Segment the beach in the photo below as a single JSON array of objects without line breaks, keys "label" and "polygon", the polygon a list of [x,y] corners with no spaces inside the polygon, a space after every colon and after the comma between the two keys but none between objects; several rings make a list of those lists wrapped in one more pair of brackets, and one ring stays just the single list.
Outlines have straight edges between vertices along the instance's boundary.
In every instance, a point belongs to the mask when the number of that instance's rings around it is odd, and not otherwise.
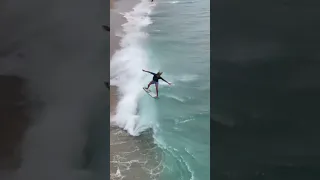
[{"label": "beach", "polygon": [[[121,26],[125,21],[125,19],[119,14],[117,12],[116,14],[112,8],[110,11],[110,62],[112,59],[112,57],[116,51],[117,49],[118,51],[120,47],[119,42],[120,44],[120,37],[116,36],[116,32],[119,31],[121,31]],[[110,88],[110,114],[111,116],[114,115],[117,101],[116,91],[116,87],[111,85]],[[114,8],[114,5],[113,6]]]}]

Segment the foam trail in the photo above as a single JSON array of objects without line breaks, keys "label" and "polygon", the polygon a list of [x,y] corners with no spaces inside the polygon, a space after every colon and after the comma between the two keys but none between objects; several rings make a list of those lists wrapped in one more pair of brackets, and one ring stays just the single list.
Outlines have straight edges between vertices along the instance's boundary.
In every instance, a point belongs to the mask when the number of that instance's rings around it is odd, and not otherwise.
[{"label": "foam trail", "polygon": [[124,14],[127,21],[123,26],[124,35],[120,43],[121,49],[115,53],[110,64],[111,68],[111,85],[117,86],[120,98],[119,102],[118,102],[115,115],[112,119],[112,123],[126,130],[132,135],[137,136],[144,130],[150,126],[140,124],[147,121],[141,121],[140,116],[137,112],[139,105],[139,100],[143,94],[142,87],[145,86],[146,81],[144,79],[146,78],[146,74],[142,73],[142,69],[148,67],[148,55],[144,48],[144,41],[149,35],[143,31],[143,28],[151,24],[152,22],[149,16],[153,8],[154,4],[143,0],[134,7],[132,11]]}]

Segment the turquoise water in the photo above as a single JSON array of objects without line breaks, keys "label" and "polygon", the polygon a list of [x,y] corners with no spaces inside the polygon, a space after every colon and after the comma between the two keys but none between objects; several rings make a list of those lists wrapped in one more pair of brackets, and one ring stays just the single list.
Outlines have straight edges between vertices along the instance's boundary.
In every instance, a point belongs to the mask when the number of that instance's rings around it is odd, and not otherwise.
[{"label": "turquoise water", "polygon": [[[126,177],[130,179],[130,175],[125,173],[143,174],[145,171],[149,177],[140,177],[140,179],[187,180],[205,180],[210,179],[210,105],[209,101],[210,97],[210,59],[209,30],[210,0],[184,1],[173,1],[163,0],[152,3],[148,0],[141,0],[130,12],[120,12],[128,20],[122,27],[124,31],[117,34],[121,34],[121,48],[113,57],[111,63],[111,84],[118,87],[119,101],[116,108],[116,115],[112,117],[112,123],[124,130],[132,136],[139,136],[148,129],[152,129],[154,141],[159,148],[150,149],[141,147],[135,154],[131,156],[130,162],[125,163],[137,162],[141,163],[142,171],[132,168],[130,173],[127,169],[119,168],[119,177]],[[142,89],[152,78],[151,74],[143,73],[142,68],[155,72],[159,70],[164,71],[163,78],[173,83],[172,87],[160,81],[159,94],[158,100],[149,97]],[[146,156],[149,163],[154,165],[147,166],[140,158],[144,151],[155,151],[154,156]],[[153,85],[150,90],[155,90]],[[152,142],[143,141],[147,144]],[[158,158],[163,159],[158,162]]]},{"label": "turquoise water", "polygon": [[173,83],[173,86],[168,86],[161,81],[159,95],[160,98],[156,104],[158,119],[157,118],[158,125],[154,136],[157,143],[164,152],[164,160],[163,158],[164,169],[160,176],[160,179],[167,180],[174,180],[178,179],[187,180],[205,180],[210,179],[210,96],[210,42],[210,36],[209,32],[210,26],[210,0],[193,0],[175,1],[163,0],[158,2],[150,16],[153,23],[147,29],[149,36],[146,44],[147,46],[149,58],[154,68],[154,72],[158,69],[164,72],[163,77],[168,81]]}]

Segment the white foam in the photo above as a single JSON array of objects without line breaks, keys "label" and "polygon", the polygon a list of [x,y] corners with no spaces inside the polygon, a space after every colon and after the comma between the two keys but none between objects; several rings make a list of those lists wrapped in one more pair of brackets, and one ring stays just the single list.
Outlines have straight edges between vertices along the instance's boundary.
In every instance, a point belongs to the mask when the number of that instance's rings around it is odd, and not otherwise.
[{"label": "white foam", "polygon": [[175,4],[180,2],[178,1],[173,1],[169,2],[171,4]]},{"label": "white foam", "polygon": [[198,79],[198,75],[183,75],[178,79],[176,79],[182,82],[189,82],[194,81]]},{"label": "white foam", "polygon": [[182,103],[186,101],[182,98],[178,96],[171,94],[165,94],[164,96],[168,97],[169,98],[173,99]]},{"label": "white foam", "polygon": [[[125,130],[132,135],[136,136],[146,129],[150,127],[150,120],[142,120],[147,118],[141,116],[141,112],[137,115],[137,110],[139,107],[139,101],[143,94],[142,87],[145,86],[145,82],[146,74],[141,71],[148,66],[149,61],[148,56],[144,48],[144,41],[149,35],[142,29],[153,23],[152,22],[149,16],[152,10],[154,5],[147,0],[143,0],[133,8],[134,9],[130,12],[122,14],[127,19],[127,23],[123,24],[123,31],[124,33],[120,43],[121,49],[115,53],[115,54],[112,58],[110,71],[111,77],[111,85],[114,85],[118,87],[119,96],[119,101],[116,108],[116,112],[111,121],[115,125]],[[151,101],[146,103],[152,103]]]}]

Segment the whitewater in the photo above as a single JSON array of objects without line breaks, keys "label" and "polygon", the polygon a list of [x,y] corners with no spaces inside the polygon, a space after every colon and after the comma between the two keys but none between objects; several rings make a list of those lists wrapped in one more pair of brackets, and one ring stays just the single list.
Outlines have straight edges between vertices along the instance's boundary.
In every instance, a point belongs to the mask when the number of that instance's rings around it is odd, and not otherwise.
[{"label": "whitewater", "polygon": [[[149,65],[149,58],[144,46],[148,35],[144,30],[148,26],[153,23],[149,15],[156,4],[152,4],[148,1],[143,0],[133,8],[131,12],[121,14],[126,18],[127,22],[122,25],[123,29],[123,32],[116,33],[121,37],[120,48],[113,56],[110,65],[110,77],[111,79],[110,84],[117,87],[118,95],[118,101],[115,114],[111,118],[111,123],[127,131],[131,136],[137,136],[146,129],[153,127],[153,123],[156,119],[156,111],[153,99],[142,98],[144,94],[142,87],[146,86],[146,82],[151,78],[141,71],[149,68],[153,69],[156,68]],[[144,111],[145,107],[149,107],[147,111]]]}]

